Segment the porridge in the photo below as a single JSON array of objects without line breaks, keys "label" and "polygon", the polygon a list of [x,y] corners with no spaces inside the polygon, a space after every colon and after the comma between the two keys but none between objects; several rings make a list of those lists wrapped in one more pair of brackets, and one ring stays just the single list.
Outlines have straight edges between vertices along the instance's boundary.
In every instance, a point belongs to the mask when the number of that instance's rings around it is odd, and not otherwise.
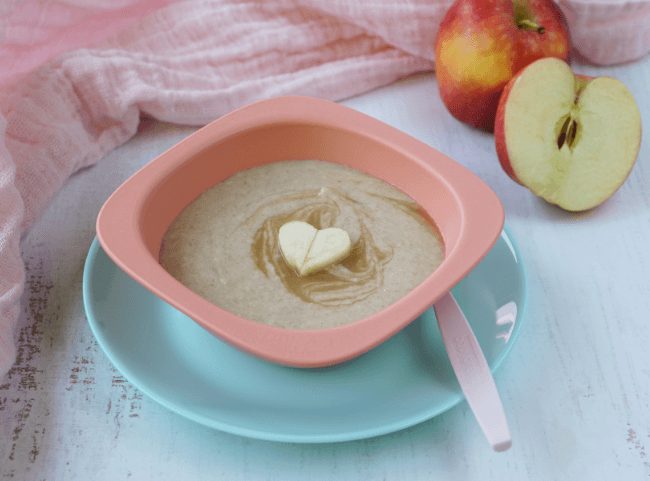
[{"label": "porridge", "polygon": [[[159,262],[175,278],[197,294],[223,309],[250,320],[273,326],[294,329],[319,329],[343,325],[374,314],[405,296],[434,271],[443,260],[443,247],[431,221],[412,199],[396,188],[378,179],[345,166],[318,160],[295,160],[278,162],[252,168],[236,174],[204,192],[175,219],[163,238]],[[339,262],[313,274],[299,277],[283,259],[278,243],[278,230],[289,221],[303,221],[318,229],[337,227],[348,232],[352,246],[350,254]]]}]

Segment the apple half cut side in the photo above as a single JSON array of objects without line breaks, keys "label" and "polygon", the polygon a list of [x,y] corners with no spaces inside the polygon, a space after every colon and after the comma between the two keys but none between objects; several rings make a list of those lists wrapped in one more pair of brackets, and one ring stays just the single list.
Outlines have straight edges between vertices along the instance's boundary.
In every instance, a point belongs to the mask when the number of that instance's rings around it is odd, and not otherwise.
[{"label": "apple half cut side", "polygon": [[499,101],[495,126],[495,141],[498,158],[504,170],[512,179],[526,187],[538,196],[569,211],[583,211],[597,206],[613,195],[628,177],[636,161],[641,143],[641,119],[638,107],[632,94],[623,83],[612,77],[588,77],[574,74],[567,62],[554,58],[544,58],[534,62],[518,73],[506,86]]}]

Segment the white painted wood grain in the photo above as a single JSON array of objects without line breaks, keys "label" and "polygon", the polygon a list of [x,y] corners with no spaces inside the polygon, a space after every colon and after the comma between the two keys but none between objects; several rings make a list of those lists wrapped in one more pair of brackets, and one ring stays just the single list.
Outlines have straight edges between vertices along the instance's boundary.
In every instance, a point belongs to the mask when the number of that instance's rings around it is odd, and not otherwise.
[{"label": "white painted wood grain", "polygon": [[109,154],[100,164],[73,177],[21,242],[28,271],[19,332],[18,363],[0,382],[0,478],[22,480],[211,479],[244,480],[320,480],[325,479],[448,480],[641,480],[650,478],[650,149],[650,57],[636,63],[610,68],[574,65],[580,74],[616,76],[630,88],[641,107],[645,136],[637,164],[627,182],[609,202],[586,214],[568,214],[535,198],[525,189],[510,181],[498,166],[492,136],[461,125],[448,114],[438,96],[435,76],[425,75],[343,102],[405,131],[457,160],[481,177],[500,196],[506,211],[506,220],[520,246],[528,274],[530,300],[523,330],[515,348],[496,376],[515,442],[511,450],[497,455],[489,449],[466,403],[432,420],[398,433],[361,441],[318,445],[303,445],[257,441],[215,431],[181,418],[145,397],[116,371],[96,343],[85,320],[81,292],[83,264],[94,235],[94,219],[107,196],[135,170],[195,130],[145,120],[135,139]]}]

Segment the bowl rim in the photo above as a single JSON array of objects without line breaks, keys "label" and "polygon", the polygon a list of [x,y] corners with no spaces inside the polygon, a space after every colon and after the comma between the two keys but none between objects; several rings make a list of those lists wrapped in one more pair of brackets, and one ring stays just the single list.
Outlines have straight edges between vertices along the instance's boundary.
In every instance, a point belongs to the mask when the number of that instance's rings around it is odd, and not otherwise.
[{"label": "bowl rim", "polygon": [[[419,316],[477,265],[495,244],[503,228],[505,216],[502,204],[494,192],[478,177],[460,164],[424,143],[377,119],[337,103],[311,97],[287,96],[263,100],[238,109],[201,128],[154,159],[131,176],[108,198],[97,217],[96,228],[98,240],[111,259],[131,277],[150,291],[188,316],[218,338],[243,352],[271,362],[297,367],[320,367],[340,363],[364,353],[391,337]],[[342,326],[315,330],[297,330],[275,327],[248,320],[226,311],[195,294],[164,270],[143,239],[141,215],[157,185],[172,174],[176,168],[213,144],[236,134],[265,125],[292,123],[305,124],[345,130],[377,142],[403,154],[424,169],[445,182],[459,207],[461,228],[452,249],[448,250],[444,232],[445,260],[435,271],[407,295],[383,310],[366,318]]]}]

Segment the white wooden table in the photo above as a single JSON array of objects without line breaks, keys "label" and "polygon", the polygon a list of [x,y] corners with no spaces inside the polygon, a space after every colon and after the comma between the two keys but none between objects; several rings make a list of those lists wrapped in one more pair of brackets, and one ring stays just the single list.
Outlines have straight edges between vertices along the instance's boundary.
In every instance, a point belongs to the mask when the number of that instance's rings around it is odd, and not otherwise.
[{"label": "white wooden table", "polygon": [[568,214],[539,200],[507,177],[498,164],[492,135],[465,127],[450,116],[439,99],[435,75],[424,75],[342,102],[402,130],[450,156],[480,176],[502,198],[507,222],[522,252],[529,280],[529,306],[520,338],[496,377],[513,436],[514,445],[507,453],[492,453],[466,403],[422,424],[392,434],[359,441],[327,444],[291,444],[253,440],[213,430],[174,414],[142,394],[113,367],[92,336],[83,310],[82,275],[86,254],[95,235],[94,224],[97,213],[109,194],[139,168],[196,129],[144,120],[136,137],[111,153],[97,165],[73,176],[21,242],[28,273],[20,320],[18,362],[0,382],[0,478],[21,480],[216,479],[231,480],[432,480],[436,479],[525,480],[644,480],[650,478],[650,142],[650,57],[629,65],[605,68],[574,64],[576,71],[589,75],[611,75],[625,82],[641,107],[645,140],[634,171],[619,192],[601,207],[583,214]]}]

